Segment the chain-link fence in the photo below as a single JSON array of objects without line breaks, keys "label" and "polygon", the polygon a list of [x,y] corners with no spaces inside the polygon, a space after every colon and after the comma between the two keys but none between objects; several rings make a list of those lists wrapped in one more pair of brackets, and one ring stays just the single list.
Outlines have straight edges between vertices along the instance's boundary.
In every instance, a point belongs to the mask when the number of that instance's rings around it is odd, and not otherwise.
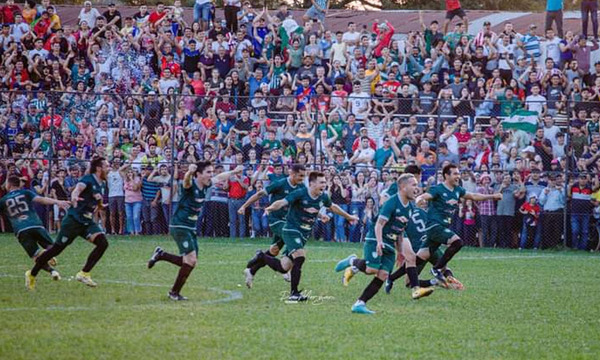
[{"label": "chain-link fence", "polygon": [[[379,86],[372,97],[358,87],[350,94],[342,89],[326,92],[322,85],[308,92],[257,85],[251,97],[241,95],[234,80],[225,82],[222,88],[202,88],[202,96],[192,95],[192,86],[183,95],[160,87],[144,95],[110,90],[102,93],[13,91],[1,93],[0,120],[1,183],[11,174],[23,178],[23,185],[40,194],[66,200],[93,156],[105,156],[111,164],[102,208],[95,214],[109,233],[136,235],[165,234],[181,193],[181,183],[189,163],[211,159],[218,174],[244,164],[244,174],[211,186],[198,227],[199,235],[213,237],[264,237],[271,236],[263,209],[268,205],[267,197],[252,205],[244,215],[237,215],[237,209],[255,192],[288,173],[291,164],[304,164],[308,170],[322,170],[328,179],[328,190],[334,202],[361,219],[359,225],[350,225],[335,214],[327,223],[317,221],[313,236],[326,241],[361,241],[376,215],[388,187],[407,165],[420,165],[424,189],[442,181],[441,168],[449,162],[460,166],[462,186],[471,193],[503,193],[503,201],[463,202],[454,216],[452,228],[471,246],[518,248],[547,248],[564,245],[582,249],[598,248],[596,195],[600,165],[598,125],[600,104],[592,102],[554,101],[540,102],[488,97],[475,101],[470,95],[443,90],[437,95],[424,92],[414,95],[406,85],[394,95]],[[57,231],[64,213],[54,207],[38,207],[38,212],[51,232]],[[2,217],[0,231],[10,231],[8,222]]]}]

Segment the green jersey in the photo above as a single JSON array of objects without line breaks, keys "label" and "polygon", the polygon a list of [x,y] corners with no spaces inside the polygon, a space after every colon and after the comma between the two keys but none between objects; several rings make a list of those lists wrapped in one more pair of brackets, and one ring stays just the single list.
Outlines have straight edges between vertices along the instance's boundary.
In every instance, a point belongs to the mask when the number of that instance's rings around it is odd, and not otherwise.
[{"label": "green jersey", "polygon": [[386,192],[388,196],[389,197],[393,196],[398,193],[398,186],[396,181],[394,181],[388,188],[386,191]]},{"label": "green jersey", "polygon": [[458,209],[460,198],[466,194],[466,190],[458,185],[452,190],[446,187],[446,185],[442,183],[432,187],[427,191],[433,198],[429,201],[428,214],[428,224],[439,224],[449,228],[453,215]]},{"label": "green jersey", "polygon": [[310,195],[310,189],[303,187],[294,191],[285,197],[289,207],[286,222],[284,229],[299,231],[303,236],[308,237],[312,231],[315,220],[319,212],[322,207],[330,207],[332,203],[330,198],[325,192],[315,198]]},{"label": "green jersey", "polygon": [[418,250],[421,244],[426,240],[428,227],[426,226],[427,222],[427,212],[424,210],[415,206],[414,205],[410,221],[406,228],[406,236],[410,241],[413,249]]},{"label": "green jersey", "polygon": [[[265,189],[265,191],[270,197],[270,203],[283,199],[288,195],[297,189],[304,188],[304,184],[299,184],[295,186],[292,186],[288,177],[271,182]],[[278,220],[284,220],[287,214],[288,208],[284,207],[280,209],[269,214],[269,222],[271,223]]]},{"label": "green jersey", "polygon": [[208,187],[201,189],[197,186],[196,181],[192,179],[192,186],[186,189],[182,187],[182,193],[176,210],[172,218],[170,226],[180,228],[186,228],[190,230],[196,230],[197,221],[205,200]]},{"label": "green jersey", "polygon": [[66,215],[71,217],[83,224],[88,224],[93,223],[93,215],[98,205],[102,200],[104,187],[97,180],[95,176],[91,174],[87,174],[79,179],[78,183],[82,183],[86,186],[79,196],[82,200],[78,201],[76,207],[70,207]]},{"label": "green jersey", "polygon": [[10,192],[0,199],[0,211],[7,215],[14,232],[18,237],[22,231],[34,228],[44,228],[41,220],[31,205],[32,201],[39,195],[29,190],[16,190]]},{"label": "green jersey", "polygon": [[[398,193],[387,200],[382,207],[378,217],[387,221],[382,230],[382,236],[384,244],[391,246],[392,249],[395,249],[394,244],[398,240],[408,224],[413,212],[413,205],[409,202],[407,205],[403,204]],[[367,235],[366,240],[376,240],[375,227],[373,227]]]}]

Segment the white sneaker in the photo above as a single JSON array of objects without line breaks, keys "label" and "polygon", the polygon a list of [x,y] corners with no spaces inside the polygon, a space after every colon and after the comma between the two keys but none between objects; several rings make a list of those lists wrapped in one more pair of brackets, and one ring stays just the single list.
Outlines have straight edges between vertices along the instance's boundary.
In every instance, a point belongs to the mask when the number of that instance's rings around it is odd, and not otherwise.
[{"label": "white sneaker", "polygon": [[252,288],[253,284],[253,279],[254,275],[251,272],[249,268],[245,268],[247,269],[244,269],[245,279],[246,286],[250,289]]},{"label": "white sneaker", "polygon": [[76,280],[90,287],[96,287],[97,285],[97,283],[92,280],[90,274],[82,271],[79,271],[76,276]]},{"label": "white sneaker", "polygon": [[54,270],[50,273],[50,274],[53,280],[56,281],[60,281],[61,279],[61,277],[58,271]]},{"label": "white sneaker", "polygon": [[291,276],[290,272],[286,272],[288,273],[282,274],[283,279],[287,282],[291,282]]}]

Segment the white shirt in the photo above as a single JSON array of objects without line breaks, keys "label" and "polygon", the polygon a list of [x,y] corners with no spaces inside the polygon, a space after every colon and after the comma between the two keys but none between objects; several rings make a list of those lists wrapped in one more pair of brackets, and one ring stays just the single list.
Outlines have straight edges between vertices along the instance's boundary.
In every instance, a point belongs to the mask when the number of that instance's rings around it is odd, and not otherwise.
[{"label": "white shirt", "polygon": [[120,174],[118,170],[109,170],[107,177],[108,197],[115,197],[124,196],[124,183],[123,179]]},{"label": "white shirt", "polygon": [[545,49],[546,58],[552,58],[556,64],[560,63],[560,56],[561,54],[559,46],[561,39],[555,36],[552,40],[548,40],[543,42],[542,43]]},{"label": "white shirt", "polygon": [[549,128],[545,126],[543,128],[544,134],[544,138],[550,140],[553,146],[558,144],[558,142],[556,138],[556,135],[561,131],[559,127],[555,125],[554,125],[550,127]]},{"label": "white shirt", "polygon": [[96,8],[92,8],[89,12],[86,12],[85,9],[81,10],[79,15],[80,23],[85,20],[90,28],[95,28],[96,19],[102,15],[99,12]]},{"label": "white shirt", "polygon": [[15,41],[19,42],[24,35],[31,30],[28,24],[24,23],[18,23],[20,24],[16,24],[12,25],[11,32],[12,36],[14,37]]},{"label": "white shirt", "polygon": [[525,104],[529,111],[533,111],[538,113],[538,115],[541,115],[543,111],[543,107],[546,103],[546,99],[544,96],[537,94],[539,95],[530,95],[526,97],[526,99]]},{"label": "white shirt", "polygon": [[368,105],[370,101],[370,96],[366,92],[356,93],[352,92],[349,96],[348,99],[352,106],[352,112],[356,117],[358,119],[365,119],[367,116],[367,111]]}]

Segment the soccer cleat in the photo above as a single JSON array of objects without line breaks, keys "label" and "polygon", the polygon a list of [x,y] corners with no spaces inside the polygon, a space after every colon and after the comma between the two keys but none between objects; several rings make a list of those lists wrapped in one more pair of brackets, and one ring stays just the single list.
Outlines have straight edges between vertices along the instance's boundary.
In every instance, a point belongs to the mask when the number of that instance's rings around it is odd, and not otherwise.
[{"label": "soccer cleat", "polygon": [[81,271],[76,274],[76,280],[90,287],[96,287],[97,285],[97,283],[92,280],[91,277],[90,273],[89,273]]},{"label": "soccer cleat", "polygon": [[245,268],[247,269],[244,269],[245,281],[247,288],[251,289],[253,285],[253,280],[254,276],[249,268]]},{"label": "soccer cleat", "polygon": [[34,290],[35,288],[36,279],[35,276],[32,275],[30,270],[27,270],[25,274],[25,285],[28,290]]},{"label": "soccer cleat", "polygon": [[349,282],[354,275],[355,274],[351,267],[350,268],[346,268],[346,269],[342,277],[342,282],[343,286],[348,286]]},{"label": "soccer cleat", "polygon": [[188,298],[177,293],[170,291],[168,294],[169,299],[175,301],[184,301],[188,300]]},{"label": "soccer cleat", "polygon": [[385,283],[385,287],[384,289],[386,294],[390,294],[391,291],[393,287],[393,281],[392,281],[388,278]]},{"label": "soccer cleat", "polygon": [[295,303],[305,302],[309,299],[308,296],[305,296],[300,293],[294,293],[296,294],[291,294],[286,302],[286,303],[290,304]]},{"label": "soccer cleat", "polygon": [[366,306],[366,304],[354,304],[351,309],[352,313],[362,314],[366,314],[371,315],[376,313],[375,311],[369,310]]},{"label": "soccer cleat", "polygon": [[464,285],[457,279],[453,276],[448,276],[447,279],[448,283],[448,287],[451,289],[458,290],[460,291],[464,290]]},{"label": "soccer cleat", "polygon": [[155,264],[158,260],[158,258],[163,252],[162,248],[161,248],[157,246],[154,251],[149,260],[147,265],[148,269],[151,269]]},{"label": "soccer cleat", "polygon": [[342,271],[344,270],[352,265],[352,260],[357,257],[354,253],[346,258],[338,262],[335,267],[335,271],[338,272]]},{"label": "soccer cleat", "polygon": [[413,289],[412,295],[412,299],[415,300],[419,299],[423,297],[426,297],[430,295],[434,292],[434,288],[432,287],[423,288],[419,287],[417,287]]},{"label": "soccer cleat", "polygon": [[287,282],[291,282],[291,273],[289,272],[282,274],[283,279]]},{"label": "soccer cleat", "polygon": [[50,274],[53,280],[56,281],[60,281],[61,279],[61,277],[58,271],[54,270],[52,270]]},{"label": "soccer cleat", "polygon": [[431,274],[437,279],[438,283],[439,286],[446,287],[447,285],[447,280],[445,276],[442,272],[442,271],[438,269],[432,268],[431,270]]},{"label": "soccer cleat", "polygon": [[257,250],[254,257],[248,261],[246,268],[251,268],[258,263],[262,253],[263,253],[262,250]]}]

